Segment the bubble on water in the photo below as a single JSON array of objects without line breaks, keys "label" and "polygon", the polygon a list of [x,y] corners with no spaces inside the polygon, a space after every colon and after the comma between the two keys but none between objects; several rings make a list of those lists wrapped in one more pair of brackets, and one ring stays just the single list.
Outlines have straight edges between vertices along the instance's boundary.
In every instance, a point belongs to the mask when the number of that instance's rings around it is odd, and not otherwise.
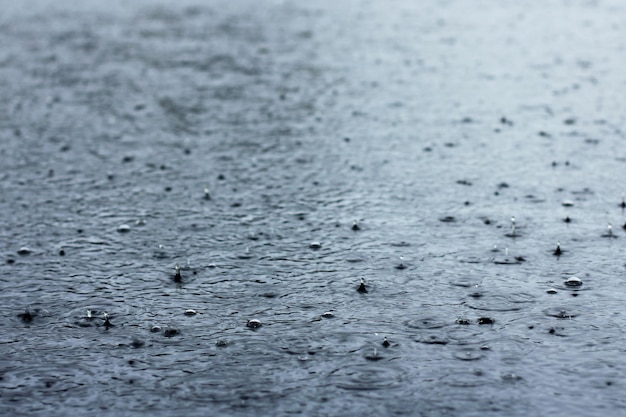
[{"label": "bubble on water", "polygon": [[156,325],[155,325],[151,327],[150,330],[152,333],[156,333],[161,332],[162,328],[160,326]]},{"label": "bubble on water", "polygon": [[490,325],[495,323],[495,319],[488,317],[480,317],[479,319],[478,317],[477,323],[480,325]]},{"label": "bubble on water", "polygon": [[354,231],[359,231],[361,229],[356,219],[355,221],[354,219],[353,224],[351,228]]},{"label": "bubble on water", "polygon": [[25,256],[29,255],[33,252],[32,251],[29,247],[23,246],[24,247],[19,248],[17,252],[18,255]]},{"label": "bubble on water", "polygon": [[578,287],[582,286],[583,283],[582,280],[577,277],[573,276],[564,281],[564,285],[568,286],[569,287]]},{"label": "bubble on water", "polygon": [[557,244],[556,248],[553,253],[554,256],[561,256],[563,252],[562,248],[561,250],[560,242],[557,242]]},{"label": "bubble on water", "polygon": [[321,248],[321,243],[317,241],[314,241],[310,243],[309,247],[312,249],[316,250]]},{"label": "bubble on water", "polygon": [[209,191],[209,188],[204,188],[204,194],[203,198],[206,200],[210,200],[211,198]]},{"label": "bubble on water", "polygon": [[546,293],[551,294],[557,294],[557,290],[553,288],[548,288],[550,289],[546,290]]},{"label": "bubble on water", "polygon": [[459,318],[456,320],[456,324],[463,325],[469,325],[471,324],[471,320],[469,319],[463,318]]},{"label": "bubble on water", "polygon": [[212,269],[217,267],[218,266],[214,263],[210,263],[209,265],[208,263],[208,268],[211,268]]},{"label": "bubble on water", "polygon": [[382,343],[382,346],[386,348],[390,346],[390,342],[388,341],[387,337],[384,337],[384,339]]},{"label": "bubble on water", "polygon": [[335,316],[333,312],[332,312],[329,311],[324,313],[320,316],[323,318],[334,318]]},{"label": "bubble on water", "polygon": [[117,229],[118,232],[121,233],[127,233],[131,231],[131,230],[130,226],[126,224],[121,224]]},{"label": "bubble on water", "polygon": [[256,319],[251,319],[250,321],[249,319],[246,325],[248,328],[255,329],[262,327],[262,323],[260,320]]},{"label": "bubble on water", "polygon": [[574,206],[574,202],[571,200],[565,200],[562,202],[562,206],[566,207],[570,207]]},{"label": "bubble on water", "polygon": [[199,314],[196,310],[190,309],[188,309],[183,313],[187,316],[193,316]]},{"label": "bubble on water", "polygon": [[229,344],[229,342],[225,340],[219,340],[215,342],[216,347],[227,347]]}]

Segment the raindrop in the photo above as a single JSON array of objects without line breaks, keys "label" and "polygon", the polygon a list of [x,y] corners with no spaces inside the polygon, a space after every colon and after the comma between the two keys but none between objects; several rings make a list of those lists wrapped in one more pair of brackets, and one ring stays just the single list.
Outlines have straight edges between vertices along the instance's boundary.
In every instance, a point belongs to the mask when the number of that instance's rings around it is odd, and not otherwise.
[{"label": "raindrop", "polygon": [[555,256],[559,256],[562,255],[563,252],[560,245],[560,242],[557,242],[557,244],[556,248],[553,253]]},{"label": "raindrop", "polygon": [[354,231],[359,231],[361,229],[359,225],[358,224],[357,220],[354,220],[353,223],[352,227],[350,228]]},{"label": "raindrop", "polygon": [[108,313],[104,312],[103,315],[105,329],[106,327],[107,329],[114,326],[111,322],[110,322]]},{"label": "raindrop", "polygon": [[368,291],[365,285],[365,282],[363,278],[361,278],[359,287],[358,287],[357,291],[361,293],[367,293]]},{"label": "raindrop", "polygon": [[210,200],[211,199],[210,195],[209,190],[208,188],[204,188],[204,197],[202,197],[206,200]]},{"label": "raindrop", "polygon": [[402,270],[407,268],[407,266],[403,263],[404,259],[403,256],[400,256],[400,262],[396,267],[396,269]]},{"label": "raindrop", "polygon": [[180,270],[180,266],[177,264],[175,267],[176,272],[174,278],[174,282],[179,283],[183,282],[182,277]]},{"label": "raindrop", "polygon": [[609,222],[607,226],[607,231],[606,233],[602,235],[602,237],[609,238],[617,238],[617,236],[613,234],[612,226],[613,225]]},{"label": "raindrop", "polygon": [[31,323],[33,320],[35,316],[33,313],[31,313],[27,308],[24,313],[16,315],[24,322],[27,323]]},{"label": "raindrop", "polygon": [[385,337],[382,343],[382,346],[386,348],[390,346],[390,343],[386,337]]},{"label": "raindrop", "polygon": [[174,328],[169,328],[164,331],[164,336],[170,338],[179,334],[179,330],[178,330]]},{"label": "raindrop", "polygon": [[369,355],[365,356],[365,359],[372,361],[377,361],[383,358],[379,355],[377,350],[375,347],[372,355]]}]

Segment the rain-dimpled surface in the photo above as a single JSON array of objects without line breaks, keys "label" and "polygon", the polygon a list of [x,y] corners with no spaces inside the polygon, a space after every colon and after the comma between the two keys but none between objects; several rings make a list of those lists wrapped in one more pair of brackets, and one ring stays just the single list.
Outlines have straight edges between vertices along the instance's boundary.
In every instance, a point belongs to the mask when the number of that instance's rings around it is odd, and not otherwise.
[{"label": "rain-dimpled surface", "polygon": [[[0,415],[346,416],[367,415],[577,416],[626,414],[624,229],[616,226],[607,240],[607,224],[624,225],[622,202],[626,164],[624,96],[625,4],[619,0],[518,2],[478,1],[225,1],[1,1],[0,21],[0,199],[1,227]],[[563,283],[574,275],[585,284],[574,288]],[[368,292],[356,291],[363,277]],[[562,256],[552,256],[559,241]]]}]

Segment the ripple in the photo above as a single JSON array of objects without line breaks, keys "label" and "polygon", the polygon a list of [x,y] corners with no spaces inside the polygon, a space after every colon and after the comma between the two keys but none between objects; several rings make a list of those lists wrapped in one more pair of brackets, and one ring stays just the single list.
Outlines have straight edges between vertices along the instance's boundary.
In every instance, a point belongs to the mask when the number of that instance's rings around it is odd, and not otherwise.
[{"label": "ripple", "polygon": [[481,293],[480,297],[472,296],[466,301],[466,305],[473,309],[487,311],[516,311],[521,310],[536,302],[536,297],[530,294],[524,293],[519,293],[507,295],[497,294],[491,294],[487,292],[485,293]]},{"label": "ripple", "polygon": [[453,356],[455,358],[464,361],[474,361],[482,359],[485,355],[485,351],[478,348],[466,347],[468,348],[462,348],[454,351]]},{"label": "ripple", "polygon": [[478,387],[486,385],[492,382],[489,378],[487,378],[483,371],[478,369],[468,371],[454,372],[441,377],[439,381],[443,384],[448,386],[465,388],[474,387]]},{"label": "ripple", "polygon": [[556,307],[551,307],[543,310],[543,313],[547,316],[556,318],[561,319],[572,319],[578,316],[580,314],[565,307],[559,306],[554,306]]},{"label": "ripple", "polygon": [[331,372],[329,376],[332,383],[338,388],[351,391],[384,391],[395,390],[402,387],[406,381],[406,373],[402,368],[383,362],[375,362],[369,361],[365,363],[355,364],[339,368]]},{"label": "ripple", "polygon": [[422,317],[420,318],[415,318],[405,321],[404,324],[408,327],[414,329],[437,329],[445,327],[451,324],[440,319],[429,317]]}]

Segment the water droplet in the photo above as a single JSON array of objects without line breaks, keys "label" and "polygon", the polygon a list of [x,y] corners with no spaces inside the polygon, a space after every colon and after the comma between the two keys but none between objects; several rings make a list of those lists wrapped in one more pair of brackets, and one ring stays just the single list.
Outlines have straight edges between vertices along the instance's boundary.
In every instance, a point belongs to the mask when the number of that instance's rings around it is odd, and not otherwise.
[{"label": "water droplet", "polygon": [[206,200],[210,200],[211,199],[210,195],[209,190],[208,188],[204,188],[204,197],[202,197]]},{"label": "water droplet", "polygon": [[25,323],[31,323],[34,319],[35,315],[29,311],[27,308],[24,313],[16,315]]},{"label": "water droplet", "polygon": [[130,232],[131,229],[129,225],[125,224],[121,224],[117,229],[118,232],[121,233],[126,233]]},{"label": "water droplet", "polygon": [[187,316],[193,316],[198,314],[198,312],[192,309],[188,309],[183,313]]},{"label": "water droplet", "polygon": [[321,248],[321,243],[317,241],[314,241],[309,244],[310,248],[316,250]]},{"label": "water droplet", "polygon": [[546,293],[551,294],[557,294],[557,290],[553,288],[549,288],[551,289],[546,290]]},{"label": "water droplet", "polygon": [[560,246],[560,242],[557,242],[557,244],[556,248],[553,253],[556,256],[560,256],[563,252]]},{"label": "water droplet", "polygon": [[103,314],[104,326],[108,329],[109,327],[113,327],[113,325],[110,321],[109,316],[107,312],[104,312]]},{"label": "water droplet", "polygon": [[210,263],[209,265],[208,263],[208,268],[215,268],[218,266],[214,263]]},{"label": "water droplet", "polygon": [[361,278],[359,287],[358,287],[357,291],[361,293],[367,293],[368,291],[365,285],[365,282],[363,278]]},{"label": "water droplet", "polygon": [[183,279],[180,271],[180,266],[177,264],[176,263],[175,270],[174,282],[179,283],[181,283]]},{"label": "water droplet", "polygon": [[607,233],[603,234],[602,237],[609,238],[617,238],[617,236],[613,234],[612,226],[613,225],[609,222],[607,226]]},{"label": "water droplet", "polygon": [[156,333],[161,332],[162,328],[160,326],[156,325],[150,328],[150,330],[152,333]]},{"label": "water droplet", "polygon": [[578,287],[582,286],[583,283],[582,280],[577,277],[573,276],[572,276],[565,281],[564,284],[569,287]]},{"label": "water droplet", "polygon": [[407,268],[408,267],[404,264],[404,260],[403,256],[400,256],[400,262],[396,267],[396,269],[398,269],[402,270]]},{"label": "water droplet", "polygon": [[353,222],[352,229],[353,231],[357,231],[361,229],[357,222],[357,220],[354,220]]},{"label": "water droplet", "polygon": [[390,343],[386,337],[385,337],[382,343],[383,347],[387,348],[388,347],[390,346]]},{"label": "water droplet", "polygon": [[574,206],[574,202],[571,200],[565,200],[562,202],[562,206],[566,207],[570,207]]}]

